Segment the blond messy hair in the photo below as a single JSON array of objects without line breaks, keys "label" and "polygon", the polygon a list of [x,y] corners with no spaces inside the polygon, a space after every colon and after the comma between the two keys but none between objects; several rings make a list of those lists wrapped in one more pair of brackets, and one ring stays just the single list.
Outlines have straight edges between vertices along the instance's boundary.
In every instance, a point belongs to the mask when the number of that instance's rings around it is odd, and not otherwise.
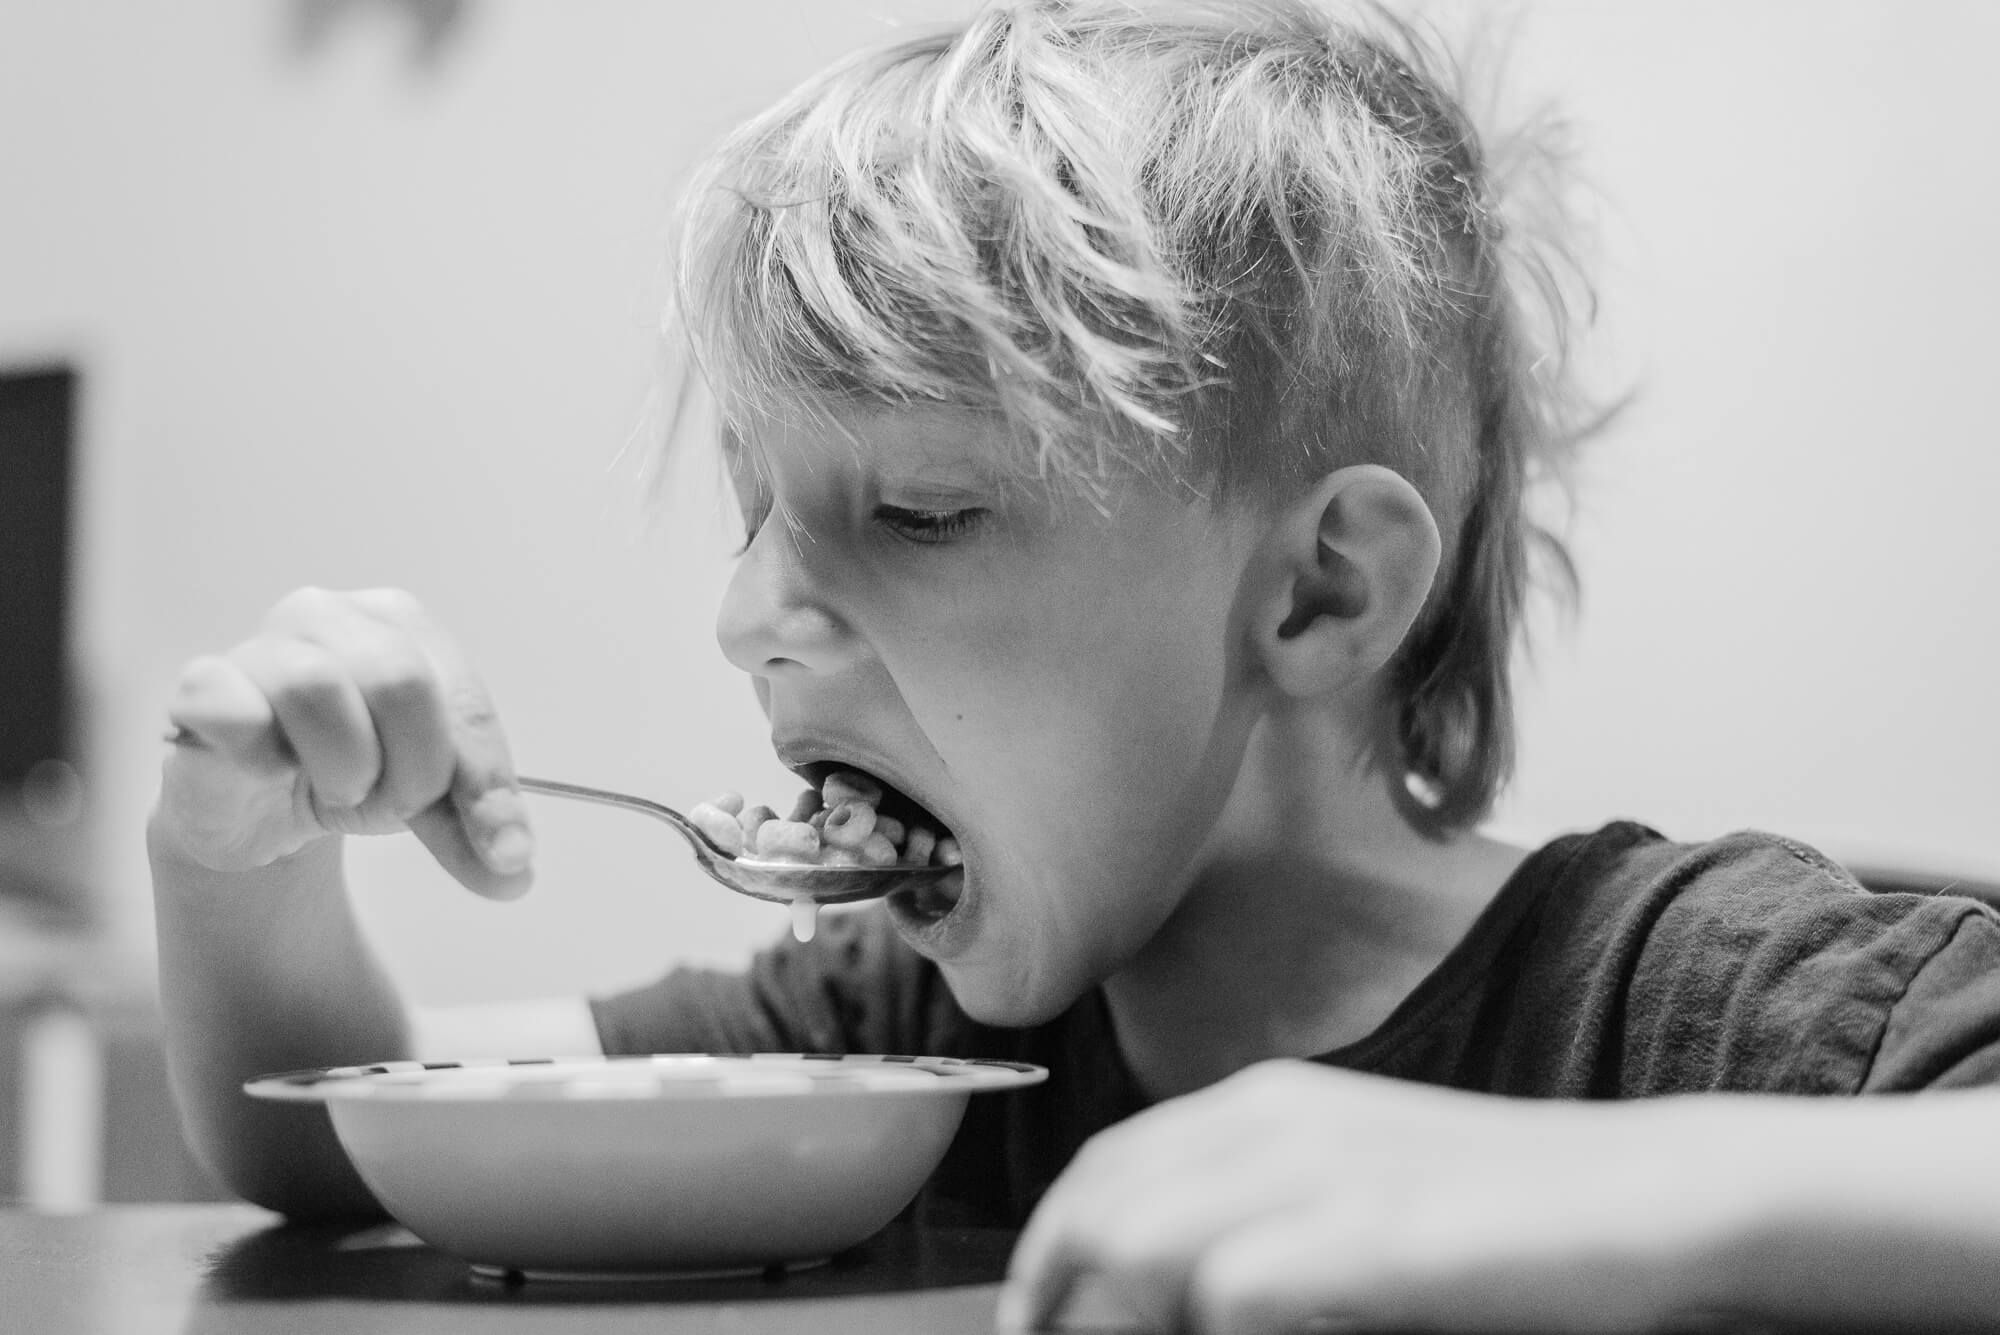
[{"label": "blond messy hair", "polygon": [[1567,586],[1574,579],[1559,540],[1529,519],[1523,495],[1579,435],[1563,381],[1564,303],[1546,237],[1508,211],[1556,193],[1522,189],[1502,164],[1548,162],[1533,139],[1482,144],[1459,101],[1454,68],[1413,28],[1375,7],[1337,15],[1307,0],[1140,4],[1137,0],[1022,0],[988,5],[962,27],[864,52],[834,66],[728,138],[687,192],[675,318],[728,433],[797,405],[941,403],[995,412],[1014,426],[1024,474],[1095,494],[1120,475],[1160,479],[1208,496],[1286,496],[1346,463],[1381,462],[1412,480],[1436,514],[1446,544],[1443,578],[1392,668],[1394,755],[1420,816],[1440,830],[1467,826],[1488,813],[1513,764],[1509,659],[1537,548]]}]

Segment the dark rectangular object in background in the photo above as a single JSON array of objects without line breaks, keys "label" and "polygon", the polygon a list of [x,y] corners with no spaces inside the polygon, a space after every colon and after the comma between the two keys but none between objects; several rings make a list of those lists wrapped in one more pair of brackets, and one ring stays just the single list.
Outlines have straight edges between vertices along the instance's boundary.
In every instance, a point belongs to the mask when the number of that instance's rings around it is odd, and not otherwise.
[{"label": "dark rectangular object in background", "polygon": [[37,761],[71,758],[68,707],[68,599],[70,583],[71,479],[77,378],[68,367],[45,367],[0,372],[0,791],[13,790]]}]

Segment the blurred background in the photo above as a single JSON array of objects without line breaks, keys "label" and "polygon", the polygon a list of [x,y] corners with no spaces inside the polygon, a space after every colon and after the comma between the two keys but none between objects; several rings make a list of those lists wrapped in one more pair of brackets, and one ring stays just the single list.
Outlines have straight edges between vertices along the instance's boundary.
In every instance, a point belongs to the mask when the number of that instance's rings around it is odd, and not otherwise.
[{"label": "blurred background", "polygon": [[[208,0],[198,5],[0,0],[0,1196],[54,1208],[208,1193],[181,1151],[160,1078],[143,827],[158,775],[165,702],[184,659],[235,644],[289,588],[400,585],[420,595],[483,665],[524,770],[689,802],[730,786],[778,800],[796,785],[767,755],[760,717],[710,635],[737,526],[710,461],[680,458],[650,507],[638,465],[659,430],[664,235],[676,186],[704,146],[843,48],[966,10],[963,0],[592,0]],[[2000,711],[1990,699],[2000,647],[2000,457],[1989,421],[2000,282],[1989,159],[2000,107],[1985,91],[2000,10],[1976,0],[1558,0],[1504,5],[1424,6],[1448,30],[1500,16],[1514,101],[1558,100],[1588,181],[1601,318],[1585,351],[1605,384],[1636,386],[1633,406],[1587,457],[1572,535],[1585,586],[1577,616],[1542,616],[1521,681],[1521,770],[1496,824],[1526,839],[1631,815],[1684,839],[1754,824],[1807,837],[1839,855],[2000,875]],[[781,914],[700,881],[671,834],[614,811],[542,807],[539,890],[508,906],[459,893],[409,838],[369,841],[352,859],[363,912],[388,966],[420,1000],[440,1002],[616,989],[688,958],[729,964],[785,928]]]}]

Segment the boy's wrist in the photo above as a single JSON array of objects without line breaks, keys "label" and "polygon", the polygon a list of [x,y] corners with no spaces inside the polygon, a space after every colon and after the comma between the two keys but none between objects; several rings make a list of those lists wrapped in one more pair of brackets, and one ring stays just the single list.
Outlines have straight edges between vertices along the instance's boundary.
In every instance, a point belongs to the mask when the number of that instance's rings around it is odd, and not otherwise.
[{"label": "boy's wrist", "polygon": [[156,890],[167,880],[177,884],[231,882],[281,883],[310,877],[331,858],[336,866],[342,835],[323,834],[310,839],[297,848],[262,863],[237,869],[220,869],[193,852],[187,834],[156,805],[149,816],[146,833],[148,855],[155,874]]},{"label": "boy's wrist", "polygon": [[1818,1155],[1818,1129],[1796,1122],[1803,1100],[1706,1093],[1587,1105],[1619,1123],[1612,1141],[1636,1158],[1630,1173],[1611,1172],[1614,1188],[1635,1213],[1625,1239],[1637,1248],[1638,1272],[1650,1276],[1651,1304],[1659,1320],[1698,1322],[1704,1318],[1775,1316],[1797,1311],[1796,1266],[1788,1274],[1785,1244],[1799,1237],[1798,1222],[1829,1205],[1813,1173],[1826,1167]]},{"label": "boy's wrist", "polygon": [[1915,1312],[1940,1328],[1986,1329],[2000,1305],[2000,1273],[1991,1262],[2000,1252],[2000,1221],[1992,1211],[1996,1179],[1980,1152],[1992,1106],[1968,1091],[1932,1091],[1921,1096],[1921,1108],[1903,1095],[1752,1099],[1754,1121],[1740,1137],[1749,1184],[1717,1269],[1737,1310],[1793,1320],[1837,1322],[1849,1328],[1906,1323]]},{"label": "boy's wrist", "polygon": [[[1874,1097],[1701,1095],[1661,1100],[1659,1109],[1688,1115],[1660,1125],[1659,1133],[1703,1165],[1699,1178],[1690,1173],[1685,1188],[1702,1202],[1700,1235],[1687,1264],[1688,1310],[1787,1320],[1867,1320],[1874,1311],[1890,1316],[1903,1309],[1897,1290],[1927,1285],[1917,1275],[1944,1261],[1934,1248],[1898,1226],[1912,1192],[1926,1192],[1927,1185],[1885,1162],[1879,1151],[1895,1136],[1892,1128],[1874,1126],[1885,1105]],[[1963,1287],[1961,1279],[1941,1273],[1934,1277],[1940,1292]]]}]

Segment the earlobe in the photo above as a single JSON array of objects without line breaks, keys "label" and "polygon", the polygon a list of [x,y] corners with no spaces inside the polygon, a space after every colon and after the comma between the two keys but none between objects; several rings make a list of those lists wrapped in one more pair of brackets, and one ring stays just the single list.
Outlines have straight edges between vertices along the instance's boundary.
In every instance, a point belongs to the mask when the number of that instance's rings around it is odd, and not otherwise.
[{"label": "earlobe", "polygon": [[1272,682],[1287,695],[1305,698],[1343,690],[1380,671],[1396,653],[1429,596],[1441,558],[1441,540],[1434,516],[1416,488],[1403,476],[1380,465],[1357,465],[1332,472],[1277,516],[1269,534],[1271,581],[1255,631],[1257,651]]}]

